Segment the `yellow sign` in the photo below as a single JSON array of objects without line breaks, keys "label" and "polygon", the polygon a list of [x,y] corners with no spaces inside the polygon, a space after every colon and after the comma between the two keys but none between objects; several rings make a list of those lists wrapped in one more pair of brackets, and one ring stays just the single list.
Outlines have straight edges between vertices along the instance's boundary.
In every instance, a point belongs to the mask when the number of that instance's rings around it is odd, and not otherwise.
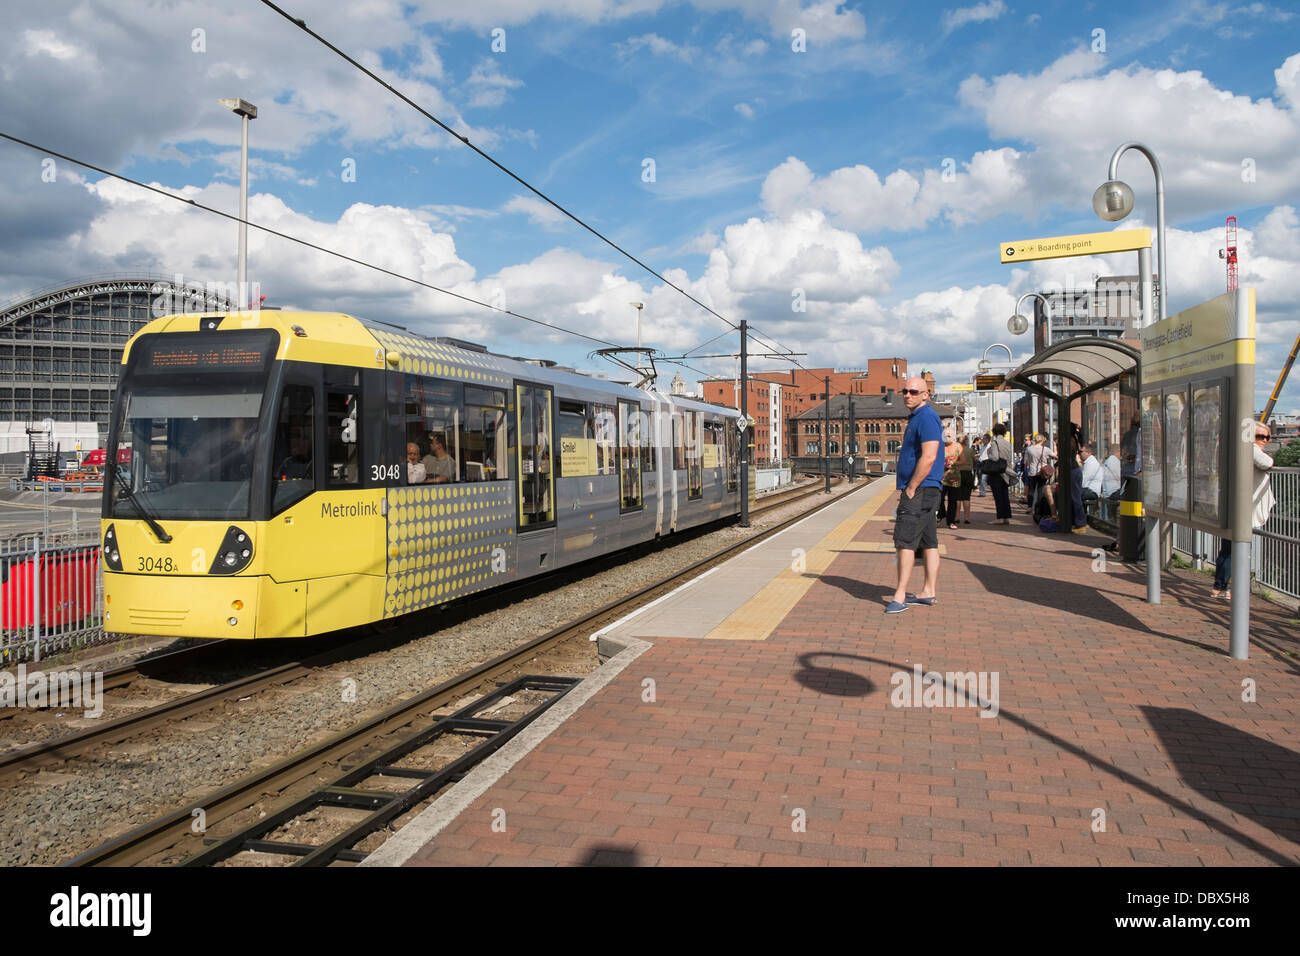
[{"label": "yellow sign", "polygon": [[1148,228],[1121,231],[1042,238],[1002,243],[1000,250],[1002,263],[1103,254],[1136,250],[1151,247],[1151,232]]},{"label": "yellow sign", "polygon": [[715,468],[719,466],[719,450],[717,444],[706,444],[703,446],[702,467],[707,468]]},{"label": "yellow sign", "polygon": [[974,386],[969,383],[963,383],[948,386],[945,391],[956,392],[970,392],[974,390]]},{"label": "yellow sign", "polygon": [[1226,293],[1142,329],[1141,333],[1143,348],[1141,372],[1142,385],[1229,368],[1235,365],[1253,365],[1255,361],[1255,291],[1248,289],[1248,338],[1237,338],[1237,293]]},{"label": "yellow sign", "polygon": [[567,477],[599,475],[596,444],[594,440],[585,438],[561,437],[560,443],[562,475]]}]

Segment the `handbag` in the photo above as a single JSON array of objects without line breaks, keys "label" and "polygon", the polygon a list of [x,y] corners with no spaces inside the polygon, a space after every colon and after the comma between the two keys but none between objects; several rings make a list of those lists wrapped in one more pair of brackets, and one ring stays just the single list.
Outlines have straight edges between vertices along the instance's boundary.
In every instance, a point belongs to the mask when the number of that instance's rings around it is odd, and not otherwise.
[{"label": "handbag", "polygon": [[991,458],[980,461],[980,473],[984,475],[1002,474],[1005,470],[1005,463],[1001,458],[995,459]]},{"label": "handbag", "polygon": [[1054,476],[1055,472],[1053,466],[1045,461],[1041,466],[1039,474],[1043,479],[1050,481]]}]

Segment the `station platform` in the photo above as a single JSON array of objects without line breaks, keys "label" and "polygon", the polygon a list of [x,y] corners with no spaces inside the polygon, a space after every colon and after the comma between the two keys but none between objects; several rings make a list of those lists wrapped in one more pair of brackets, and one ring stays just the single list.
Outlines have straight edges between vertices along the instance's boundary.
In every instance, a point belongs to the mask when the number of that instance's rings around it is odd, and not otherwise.
[{"label": "station platform", "polygon": [[972,497],[972,524],[939,531],[942,556],[937,605],[884,614],[894,583],[892,476],[869,484],[600,635],[604,647],[621,648],[596,674],[373,853],[364,865],[1296,865],[1300,859],[1300,631],[1292,611],[1252,598],[1251,660],[1228,657],[1229,603],[1210,598],[1210,577],[1187,571],[1165,574],[1163,604],[1145,603],[1145,567],[1127,565],[1101,551],[1105,536],[1041,534],[1018,507],[1010,527],[994,523],[992,497]]}]

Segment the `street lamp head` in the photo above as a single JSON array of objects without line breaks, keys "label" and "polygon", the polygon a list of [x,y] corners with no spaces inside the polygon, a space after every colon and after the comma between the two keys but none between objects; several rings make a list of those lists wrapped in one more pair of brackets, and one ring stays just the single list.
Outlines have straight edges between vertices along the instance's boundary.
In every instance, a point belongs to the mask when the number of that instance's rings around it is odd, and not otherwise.
[{"label": "street lamp head", "polygon": [[251,119],[256,119],[258,114],[257,107],[250,103],[239,98],[219,98],[218,103],[222,106],[241,116]]},{"label": "street lamp head", "polygon": [[637,301],[632,301],[628,304],[639,310],[644,309],[644,303]]},{"label": "street lamp head", "polygon": [[1007,323],[1007,327],[1010,332],[1015,335],[1019,335],[1023,334],[1028,330],[1030,323],[1026,317],[1018,313],[1008,319]]},{"label": "street lamp head", "polygon": [[1134,207],[1134,192],[1125,182],[1112,180],[1103,184],[1095,191],[1092,201],[1093,209],[1101,219],[1112,222],[1121,220],[1130,214]]}]

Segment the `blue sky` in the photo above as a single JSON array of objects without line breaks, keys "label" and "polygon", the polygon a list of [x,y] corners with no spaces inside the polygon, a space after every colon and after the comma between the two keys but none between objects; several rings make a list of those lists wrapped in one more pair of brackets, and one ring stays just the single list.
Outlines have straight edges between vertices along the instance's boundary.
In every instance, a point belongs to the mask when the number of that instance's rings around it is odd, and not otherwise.
[{"label": "blue sky", "polygon": [[[731,320],[746,318],[814,366],[857,367],[870,357],[900,355],[947,383],[966,379],[989,342],[1006,340],[1005,321],[1018,294],[1050,284],[1089,285],[1093,275],[1135,272],[1134,255],[1040,263],[1014,270],[997,262],[1000,241],[1107,229],[1088,205],[1115,145],[1137,139],[1153,147],[1166,172],[1171,313],[1223,291],[1223,217],[1239,217],[1243,281],[1260,289],[1259,398],[1261,405],[1300,327],[1300,115],[1300,15],[1283,5],[1215,3],[850,3],[762,0],[423,3],[290,1],[284,6],[516,172]],[[214,100],[238,95],[260,106],[252,131],[252,219],[430,282],[609,340],[632,342],[634,301],[644,301],[645,341],[675,355],[724,331],[724,325],[573,224],[560,221],[505,176],[256,0],[229,3],[51,2],[12,13],[0,65],[9,95],[0,107],[0,129],[232,211],[237,207],[238,121]],[[43,184],[36,154],[1,146],[0,298],[89,273],[145,269],[210,282],[234,277],[233,225],[71,168]],[[339,309],[590,368],[589,345],[254,235],[249,272],[276,305]],[[1119,168],[1138,194],[1138,210],[1118,228],[1154,224],[1152,170],[1135,152]],[[1292,382],[1278,408],[1300,411],[1300,385]],[[694,362],[708,373],[730,374],[732,361]],[[1023,358],[1028,338],[1008,342]],[[807,311],[790,310],[799,289]]]}]

